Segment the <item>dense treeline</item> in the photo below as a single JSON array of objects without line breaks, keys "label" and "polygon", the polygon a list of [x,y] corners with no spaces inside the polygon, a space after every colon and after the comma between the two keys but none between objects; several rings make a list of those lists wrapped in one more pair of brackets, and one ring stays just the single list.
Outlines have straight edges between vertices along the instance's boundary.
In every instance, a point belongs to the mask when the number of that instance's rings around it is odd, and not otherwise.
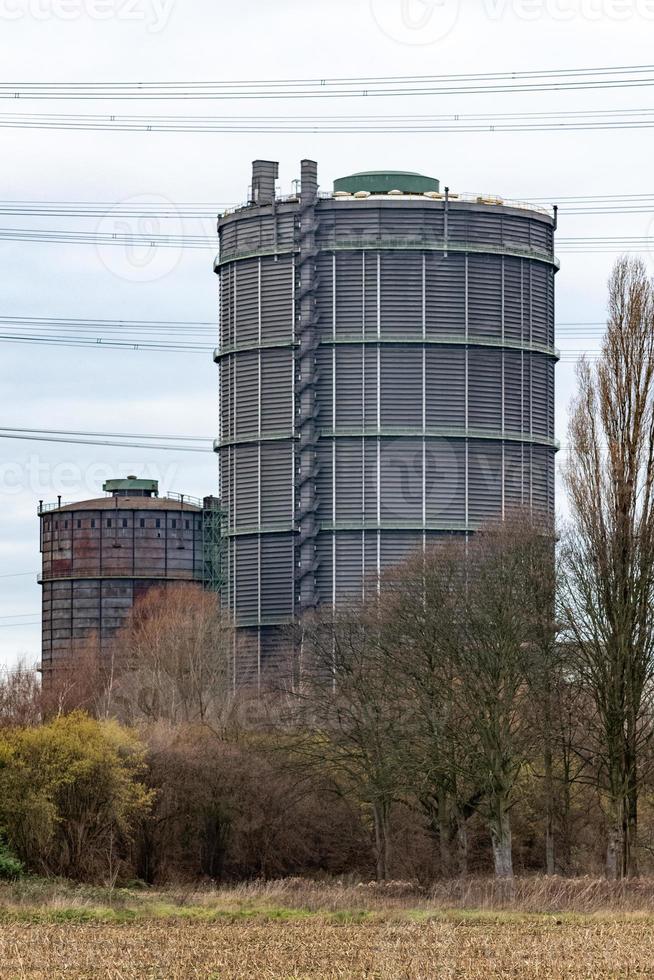
[{"label": "dense treeline", "polygon": [[311,613],[287,637],[287,656],[251,684],[234,689],[235,630],[214,596],[189,587],[148,593],[101,662],[92,651],[40,687],[30,670],[11,675],[0,686],[0,828],[15,855],[33,872],[112,880],[134,877],[150,882],[188,878],[228,879],[293,874],[351,874],[423,879],[489,872],[508,878],[515,870],[571,874],[605,872],[612,878],[652,869],[654,840],[654,703],[654,292],[642,264],[621,261],[610,282],[609,320],[601,357],[594,367],[582,360],[564,473],[570,504],[569,520],[558,530],[525,508],[467,538],[454,536],[370,582],[367,600]]}]

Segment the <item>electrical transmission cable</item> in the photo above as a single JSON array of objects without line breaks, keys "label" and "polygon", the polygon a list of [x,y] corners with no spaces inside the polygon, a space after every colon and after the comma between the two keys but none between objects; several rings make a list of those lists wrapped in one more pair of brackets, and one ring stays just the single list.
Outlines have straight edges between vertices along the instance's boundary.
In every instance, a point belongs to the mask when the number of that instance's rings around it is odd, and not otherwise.
[{"label": "electrical transmission cable", "polygon": [[[1,427],[0,432],[0,439],[59,443],[110,447],[147,449],[160,451],[177,452],[207,453],[212,452],[212,443],[210,438],[175,436],[136,436],[132,434],[127,435],[119,433],[81,433],[52,430],[38,430],[15,427]],[[207,442],[207,446],[194,445],[194,443]]]},{"label": "electrical transmission cable", "polygon": [[260,117],[146,116],[110,114],[30,114],[0,113],[0,128],[51,130],[247,134],[383,134],[536,132],[637,129],[652,128],[654,124],[654,108],[639,109],[581,110],[571,111],[473,114],[451,113],[436,115],[347,116],[329,117],[306,116]]},{"label": "electrical transmission cable", "polygon": [[[237,202],[199,203],[184,202],[172,203],[167,207],[161,203],[100,202],[36,201],[0,201],[0,215],[27,217],[70,217],[83,219],[104,218],[110,213],[112,217],[172,219],[193,219],[214,221],[221,210],[232,209],[239,206]],[[651,213],[654,209],[654,194],[648,192],[640,194],[610,195],[597,195],[585,197],[563,197],[556,195],[545,197],[530,196],[526,199],[535,204],[549,204],[553,201],[559,202],[559,214],[568,216],[595,214],[630,214]]]},{"label": "electrical transmission cable", "polygon": [[[0,228],[0,241],[15,241],[36,244],[53,244],[119,246],[133,246],[194,249],[215,249],[217,244],[213,235],[168,235],[164,233],[122,233],[67,231],[46,229]],[[578,252],[607,251],[612,252],[625,250],[646,251],[654,246],[654,239],[648,236],[580,236],[576,237],[558,237],[557,242],[557,252]]]},{"label": "electrical transmission cable", "polygon": [[172,81],[29,82],[7,81],[0,83],[0,99],[25,100],[117,100],[132,101],[155,100],[199,100],[349,98],[381,96],[492,94],[600,90],[648,87],[654,84],[654,65],[629,65],[601,67],[489,73],[290,79],[258,79],[203,81]]}]

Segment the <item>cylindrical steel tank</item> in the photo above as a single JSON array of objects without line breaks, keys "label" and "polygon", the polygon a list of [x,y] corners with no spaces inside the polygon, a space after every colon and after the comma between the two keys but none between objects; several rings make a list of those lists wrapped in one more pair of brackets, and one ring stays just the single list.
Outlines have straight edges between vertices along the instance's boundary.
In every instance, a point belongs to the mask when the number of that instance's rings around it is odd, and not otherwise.
[{"label": "cylindrical steel tank", "polygon": [[554,516],[554,371],[557,355],[554,345],[555,212],[495,198],[451,195],[435,179],[409,173],[371,172],[337,180],[334,194],[319,195],[316,163],[303,161],[300,193],[290,198],[275,199],[276,163],[255,162],[252,203],[219,219],[220,345],[214,357],[220,366],[220,439],[221,496],[226,515],[226,599],[239,624],[253,630],[252,660],[243,669],[257,670],[274,647],[274,628],[316,605],[362,594],[383,568],[440,535],[468,532],[519,507]]},{"label": "cylindrical steel tank", "polygon": [[42,667],[45,682],[58,667],[67,667],[92,647],[102,653],[125,620],[135,601],[149,589],[175,583],[203,582],[205,574],[205,550],[202,503],[185,496],[159,497],[157,481],[128,479],[108,481],[103,488],[109,496],[77,503],[39,505],[42,572],[39,578],[42,586]]}]

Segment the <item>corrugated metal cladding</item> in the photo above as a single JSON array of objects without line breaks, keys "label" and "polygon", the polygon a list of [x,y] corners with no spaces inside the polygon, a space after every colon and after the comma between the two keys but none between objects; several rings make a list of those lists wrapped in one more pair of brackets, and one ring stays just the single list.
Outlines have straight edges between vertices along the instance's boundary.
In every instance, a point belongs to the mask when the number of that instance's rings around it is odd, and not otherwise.
[{"label": "corrugated metal cladding", "polygon": [[[221,345],[215,359],[220,363],[221,427],[220,437],[221,497],[228,516],[228,602],[239,623],[253,631],[243,671],[259,670],[277,636],[266,629],[289,621],[312,603],[330,603],[366,592],[382,569],[443,533],[464,533],[521,505],[550,516],[554,514],[554,276],[554,218],[536,209],[438,199],[376,195],[366,199],[314,197],[308,210],[306,188],[296,199],[249,207],[220,219]],[[308,385],[315,396],[308,420],[302,394]],[[306,296],[314,299],[308,314]]]},{"label": "corrugated metal cladding", "polygon": [[202,582],[204,573],[202,510],[164,498],[120,497],[116,508],[110,497],[41,512],[42,586],[42,666],[45,681],[58,666],[64,666],[99,643],[100,653],[106,651],[116,631],[124,622],[135,601],[152,587],[164,587],[169,583]]}]

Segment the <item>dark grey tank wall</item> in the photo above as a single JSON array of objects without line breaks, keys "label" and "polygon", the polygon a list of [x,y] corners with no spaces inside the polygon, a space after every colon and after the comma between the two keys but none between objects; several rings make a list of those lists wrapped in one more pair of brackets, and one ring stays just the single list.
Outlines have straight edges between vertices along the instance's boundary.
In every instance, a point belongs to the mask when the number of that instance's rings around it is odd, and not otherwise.
[{"label": "dark grey tank wall", "polygon": [[193,507],[175,509],[164,499],[160,510],[154,497],[126,508],[123,501],[119,510],[96,506],[91,503],[41,513],[42,597],[42,669],[46,680],[57,667],[70,667],[76,657],[97,648],[103,653],[108,651],[115,633],[125,622],[134,603],[153,587],[164,588],[169,584],[202,583],[204,571],[202,513]]},{"label": "dark grey tank wall", "polygon": [[[377,199],[318,200],[312,210],[315,245],[308,263],[299,232],[301,202],[249,208],[220,221],[221,345],[219,350],[221,405],[221,496],[228,515],[228,602],[242,626],[265,627],[287,622],[297,613],[309,573],[317,602],[331,602],[360,593],[382,568],[444,533],[464,533],[521,505],[554,515],[554,289],[553,220],[541,212],[459,202],[439,200]],[[308,533],[299,528],[298,496],[309,478],[316,495],[312,569],[298,549]],[[316,349],[307,362],[300,304],[309,289],[315,298]],[[299,394],[309,382],[316,395],[313,421],[318,438],[307,453]],[[253,655],[258,666],[266,649],[259,644]]]}]

